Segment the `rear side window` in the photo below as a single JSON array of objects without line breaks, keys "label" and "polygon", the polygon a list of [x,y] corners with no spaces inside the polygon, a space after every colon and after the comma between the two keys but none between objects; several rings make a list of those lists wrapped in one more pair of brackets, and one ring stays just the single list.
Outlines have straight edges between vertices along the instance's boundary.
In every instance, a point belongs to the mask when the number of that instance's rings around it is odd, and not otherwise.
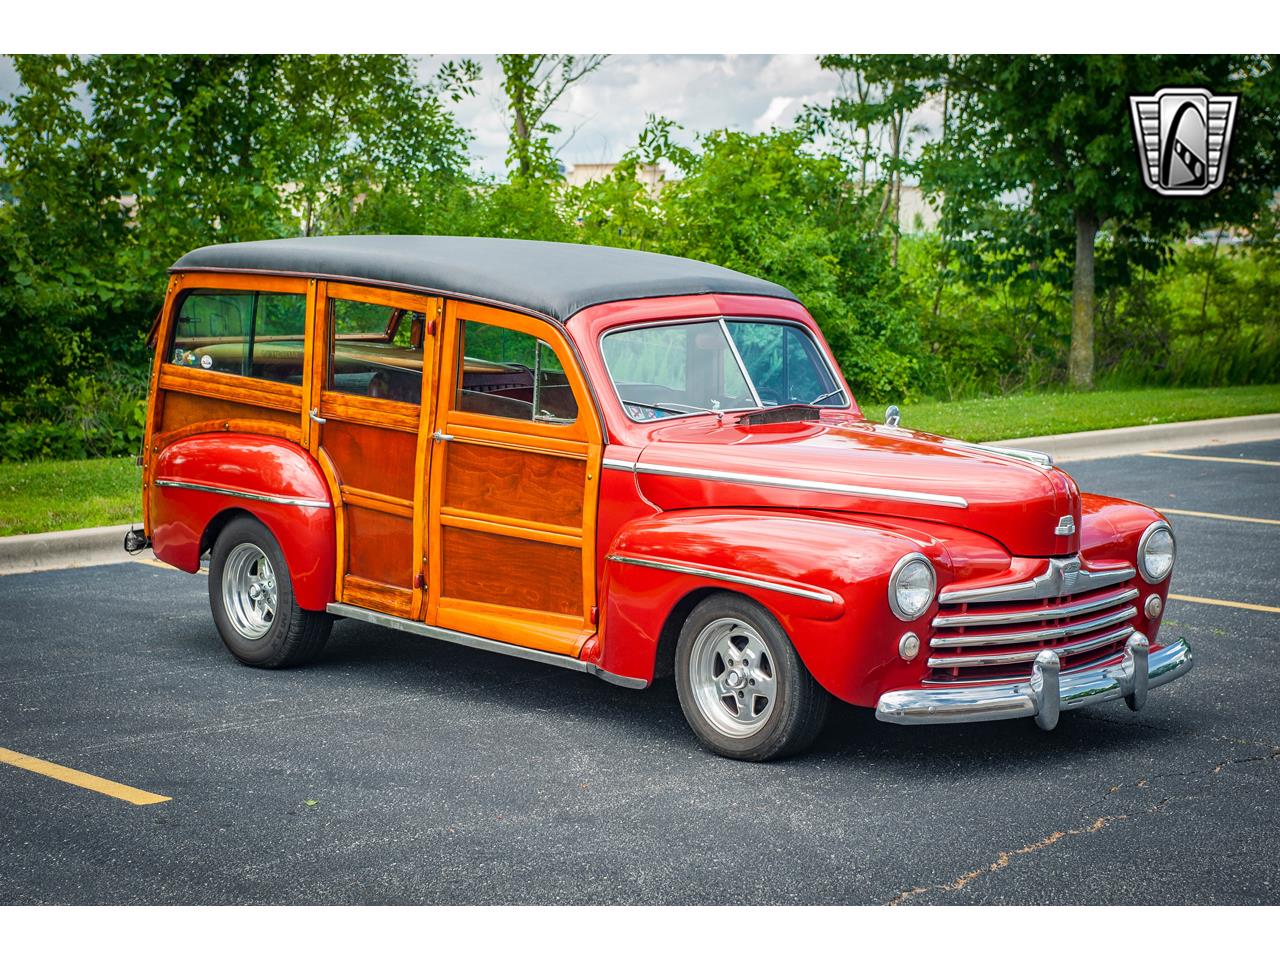
[{"label": "rear side window", "polygon": [[173,365],[298,385],[302,384],[306,309],[305,295],[266,292],[198,289],[186,292],[180,302],[167,359]]},{"label": "rear side window", "polygon": [[332,338],[327,389],[348,394],[420,404],[422,388],[424,313],[390,306],[344,299],[330,299]]}]

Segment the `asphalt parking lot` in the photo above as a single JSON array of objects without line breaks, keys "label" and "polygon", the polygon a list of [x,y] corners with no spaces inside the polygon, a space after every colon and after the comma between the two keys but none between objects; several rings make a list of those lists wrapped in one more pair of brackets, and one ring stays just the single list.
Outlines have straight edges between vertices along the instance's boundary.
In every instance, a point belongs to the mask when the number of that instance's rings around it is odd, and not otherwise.
[{"label": "asphalt parking lot", "polygon": [[902,728],[878,723],[869,711],[840,707],[810,754],[770,766],[735,763],[703,752],[683,722],[671,681],[637,693],[581,675],[346,621],[338,625],[320,663],[300,670],[271,672],[239,667],[224,650],[210,619],[204,578],[141,563],[0,577],[0,747],[171,798],[140,806],[0,762],[0,904],[295,903],[774,903],[1047,904],[1066,903],[1251,904],[1280,902],[1280,612],[1212,604],[1214,600],[1280,608],[1280,441],[1066,464],[1084,489],[1143,500],[1163,509],[1223,515],[1236,519],[1169,513],[1180,545],[1172,592],[1197,600],[1171,600],[1163,629],[1192,643],[1197,666],[1186,678],[1156,690],[1138,715],[1116,702],[1067,714],[1056,731],[1045,735],[1029,720],[967,726]]}]

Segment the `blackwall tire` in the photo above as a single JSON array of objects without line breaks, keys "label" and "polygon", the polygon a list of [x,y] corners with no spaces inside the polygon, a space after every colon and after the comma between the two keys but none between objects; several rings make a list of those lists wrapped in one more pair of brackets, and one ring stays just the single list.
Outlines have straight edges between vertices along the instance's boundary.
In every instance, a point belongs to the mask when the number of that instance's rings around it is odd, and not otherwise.
[{"label": "blackwall tire", "polygon": [[692,610],[682,627],[677,646],[675,669],[678,697],[687,722],[705,746],[724,757],[750,761],[766,761],[801,752],[810,745],[823,728],[831,697],[812,677],[776,619],[760,605],[741,595],[722,593],[707,597]]},{"label": "blackwall tire", "polygon": [[242,663],[260,668],[279,668],[302,665],[318,656],[328,638],[333,619],[326,613],[301,609],[294,599],[291,577],[283,552],[269,530],[253,517],[239,517],[226,524],[212,547],[209,575],[209,595],[213,618],[226,648]]}]

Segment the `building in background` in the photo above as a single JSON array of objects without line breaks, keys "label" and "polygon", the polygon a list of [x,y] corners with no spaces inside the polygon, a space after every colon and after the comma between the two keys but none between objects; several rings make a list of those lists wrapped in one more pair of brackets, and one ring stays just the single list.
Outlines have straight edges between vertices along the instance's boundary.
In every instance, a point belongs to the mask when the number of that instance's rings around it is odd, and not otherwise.
[{"label": "building in background", "polygon": [[[574,164],[565,174],[565,184],[570,187],[581,187],[588,183],[605,179],[611,176],[617,163],[584,163]],[[665,172],[658,164],[643,164],[637,168],[637,177],[646,187],[649,193],[654,196],[660,193],[666,183]]]}]

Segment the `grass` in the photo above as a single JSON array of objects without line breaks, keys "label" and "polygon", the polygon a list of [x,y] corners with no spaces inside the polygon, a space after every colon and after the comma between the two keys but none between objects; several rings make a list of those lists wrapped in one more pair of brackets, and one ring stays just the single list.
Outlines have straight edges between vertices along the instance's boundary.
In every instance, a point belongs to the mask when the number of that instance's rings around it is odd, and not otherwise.
[{"label": "grass", "polygon": [[[950,402],[930,401],[902,405],[902,426],[975,442],[1181,421],[1280,412],[1280,384],[1216,388],[1145,388],[1130,390],[1103,390],[1087,393],[1054,393],[1016,394],[1001,397]],[[868,407],[863,411],[869,418],[880,419],[882,410]]]},{"label": "grass", "polygon": [[[1280,386],[1272,385],[1203,389],[1168,388],[1076,393],[1019,394],[996,398],[948,402],[931,401],[902,405],[902,425],[971,441],[981,441],[1208,418],[1280,412]],[[0,464],[0,536],[126,523],[141,518],[140,471],[129,457],[97,460]],[[873,419],[880,419],[882,409],[868,406],[864,412]]]},{"label": "grass", "polygon": [[130,457],[110,459],[21,463],[0,463],[0,536],[120,524],[141,519],[141,471]]}]

